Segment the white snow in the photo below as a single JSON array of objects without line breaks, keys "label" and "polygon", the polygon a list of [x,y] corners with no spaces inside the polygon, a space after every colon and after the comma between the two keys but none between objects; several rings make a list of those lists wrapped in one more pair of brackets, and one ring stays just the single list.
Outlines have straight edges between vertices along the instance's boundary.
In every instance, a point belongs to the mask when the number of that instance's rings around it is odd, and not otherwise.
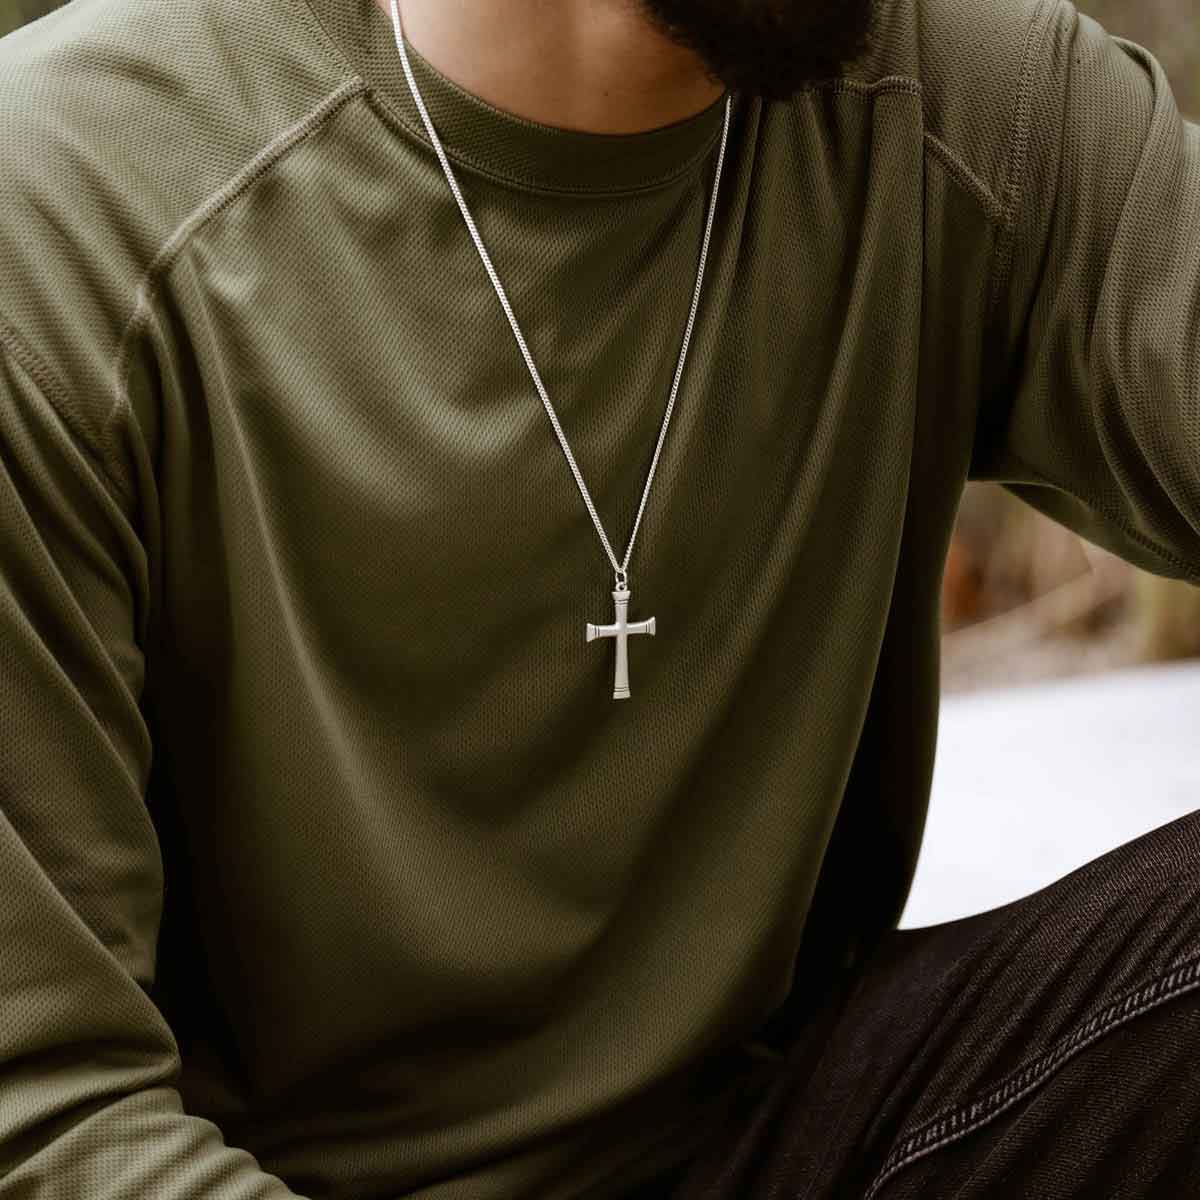
[{"label": "white snow", "polygon": [[1127,669],[1110,674],[943,697],[941,706],[937,754],[928,818],[912,889],[900,922],[901,929],[944,922],[999,906],[1032,893],[1118,845],[1200,807],[1200,662]]}]

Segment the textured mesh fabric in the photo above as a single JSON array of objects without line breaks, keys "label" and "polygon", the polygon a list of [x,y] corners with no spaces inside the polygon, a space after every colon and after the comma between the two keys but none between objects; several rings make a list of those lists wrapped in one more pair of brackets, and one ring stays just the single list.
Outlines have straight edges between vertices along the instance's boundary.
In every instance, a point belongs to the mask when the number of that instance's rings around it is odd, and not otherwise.
[{"label": "textured mesh fabric", "polygon": [[[612,570],[408,91],[387,15],[370,0],[74,0],[0,40],[0,1189],[33,1200],[393,1200],[609,1199],[693,1154],[742,1069],[784,1043],[818,998],[830,969],[899,919],[920,845],[936,738],[939,577],[958,499],[967,476],[1002,479],[1057,518],[1151,570],[1200,582],[1200,132],[1180,118],[1158,63],[1058,0],[886,0],[874,49],[844,75],[775,105],[736,96],[702,297],[676,407],[630,566],[631,620],[656,617],[656,636],[630,639],[631,698],[613,702],[613,645],[585,642],[585,623],[612,620]],[[624,554],[679,358],[712,186],[724,101],[666,130],[612,137],[539,126],[482,103],[409,51],[418,83],[614,546]]]}]

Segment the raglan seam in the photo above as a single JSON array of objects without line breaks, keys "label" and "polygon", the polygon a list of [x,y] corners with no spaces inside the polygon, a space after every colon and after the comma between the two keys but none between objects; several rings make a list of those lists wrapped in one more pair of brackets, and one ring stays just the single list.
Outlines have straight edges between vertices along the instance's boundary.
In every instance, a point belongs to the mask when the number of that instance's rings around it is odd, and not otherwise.
[{"label": "raglan seam", "polygon": [[116,499],[127,509],[136,502],[132,488],[115,466],[119,458],[115,431],[120,419],[129,415],[127,382],[130,365],[127,357],[134,332],[152,315],[151,306],[160,279],[191,237],[206,221],[236,199],[292,149],[306,140],[349,100],[367,90],[366,82],[354,75],[324,96],[307,114],[274,137],[219,187],[210,192],[165,238],[136,285],[133,310],[125,322],[110,363],[114,398],[100,424],[99,438],[86,432],[81,408],[74,403],[71,392],[10,320],[0,313],[0,345],[25,372],[99,468]]},{"label": "raglan seam", "polygon": [[84,433],[84,423],[71,399],[69,391],[63,386],[54,372],[6,318],[0,315],[0,346],[24,373],[44,397],[78,443],[100,469],[105,483],[123,509],[127,510],[134,504],[134,498],[127,484],[114,469],[110,448],[105,431],[98,446],[90,434]]},{"label": "raglan seam", "polygon": [[[253,158],[191,211],[162,243],[136,287],[134,308],[124,325],[113,360],[114,400],[102,427],[103,449],[112,454],[113,431],[119,417],[128,414],[128,354],[134,333],[153,316],[151,308],[160,280],[196,232],[211,218],[234,201],[294,147],[302,143],[349,100],[361,94],[378,114],[385,114],[410,133],[417,133],[361,76],[353,73],[298,121],[268,142]],[[953,149],[930,130],[923,137],[925,153],[943,166],[949,176],[979,207],[988,221],[1010,232],[1016,197],[1011,180],[1018,169],[1010,167],[1007,205]],[[871,99],[888,94],[908,94],[923,98],[922,81],[907,75],[889,75],[870,82],[841,76],[806,84],[799,95],[829,92]],[[1023,94],[1029,92],[1033,58],[1029,49],[1041,14],[1060,0],[1042,0],[1028,32],[1014,121],[1018,128],[1013,142],[1019,142],[1022,128],[1019,116]],[[323,35],[323,48],[329,58],[350,72],[354,72],[315,15],[311,18]],[[1000,286],[994,263],[1002,245],[1012,240],[1001,235],[993,251],[993,297]],[[683,171],[711,152],[716,136],[688,164]],[[54,385],[60,402],[68,412],[71,407],[66,390]],[[514,182],[498,172],[482,171],[503,183]],[[669,180],[657,180],[634,191],[660,186]],[[39,359],[38,363],[47,378],[53,379]],[[465,159],[467,165],[479,171],[479,166]],[[121,494],[127,494],[127,487],[118,484]],[[307,17],[312,10],[304,3]],[[106,475],[112,476],[106,460]]]},{"label": "raglan seam", "polygon": [[302,117],[263,145],[251,159],[191,210],[165,239],[151,259],[136,287],[133,310],[125,322],[112,360],[113,402],[104,424],[106,442],[111,439],[111,431],[118,417],[129,414],[127,383],[131,365],[129,354],[134,335],[153,316],[152,305],[162,278],[196,233],[212,218],[228,207],[296,147],[304,143],[349,101],[367,90],[366,82],[354,75],[328,93]]},{"label": "raglan seam", "polygon": [[[136,285],[134,307],[125,322],[112,358],[113,401],[101,423],[99,442],[86,433],[69,390],[15,328],[0,315],[0,342],[24,369],[102,469],[106,480],[126,507],[135,501],[131,487],[114,468],[118,458],[116,432],[120,419],[129,416],[128,381],[130,347],[137,331],[154,320],[153,303],[163,276],[205,223],[242,195],[293,148],[300,145],[355,96],[363,95],[369,104],[377,100],[374,90],[359,76],[354,73],[293,124],[271,139],[245,164],[190,211],[165,238]],[[923,95],[921,81],[905,75],[888,75],[872,82],[838,77],[805,85],[802,95],[823,92],[852,95],[865,100],[889,94]],[[926,144],[992,220],[997,210],[997,199],[980,179],[943,143],[930,133]],[[333,46],[323,48],[338,64],[346,66]],[[711,142],[702,154],[711,152]]]}]

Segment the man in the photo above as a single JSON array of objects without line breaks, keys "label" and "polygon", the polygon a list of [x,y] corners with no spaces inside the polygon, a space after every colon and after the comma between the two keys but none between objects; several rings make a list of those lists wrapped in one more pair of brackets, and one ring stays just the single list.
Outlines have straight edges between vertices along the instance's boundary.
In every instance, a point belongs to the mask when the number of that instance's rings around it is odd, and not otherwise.
[{"label": "man", "polygon": [[0,42],[0,390],[0,879],[0,1196],[53,1200],[485,1200],[659,1197],[1180,1197],[1200,1190],[1194,1062],[1200,1046],[1200,813],[1156,829],[1017,903],[941,926],[896,931],[920,845],[936,738],[939,575],[965,479],[1001,479],[1042,511],[1154,572],[1200,583],[1200,129],[1182,121],[1157,61],[1057,0],[704,0],[402,0],[75,0]]}]

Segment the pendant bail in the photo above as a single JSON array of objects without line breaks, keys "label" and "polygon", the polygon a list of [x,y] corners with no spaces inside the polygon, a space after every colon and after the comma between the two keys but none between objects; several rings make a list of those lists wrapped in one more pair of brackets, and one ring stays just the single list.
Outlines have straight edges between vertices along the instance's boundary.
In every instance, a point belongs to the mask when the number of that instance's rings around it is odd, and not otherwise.
[{"label": "pendant bail", "polygon": [[628,578],[627,571],[623,568],[618,568],[615,573],[616,590],[628,591]]}]

